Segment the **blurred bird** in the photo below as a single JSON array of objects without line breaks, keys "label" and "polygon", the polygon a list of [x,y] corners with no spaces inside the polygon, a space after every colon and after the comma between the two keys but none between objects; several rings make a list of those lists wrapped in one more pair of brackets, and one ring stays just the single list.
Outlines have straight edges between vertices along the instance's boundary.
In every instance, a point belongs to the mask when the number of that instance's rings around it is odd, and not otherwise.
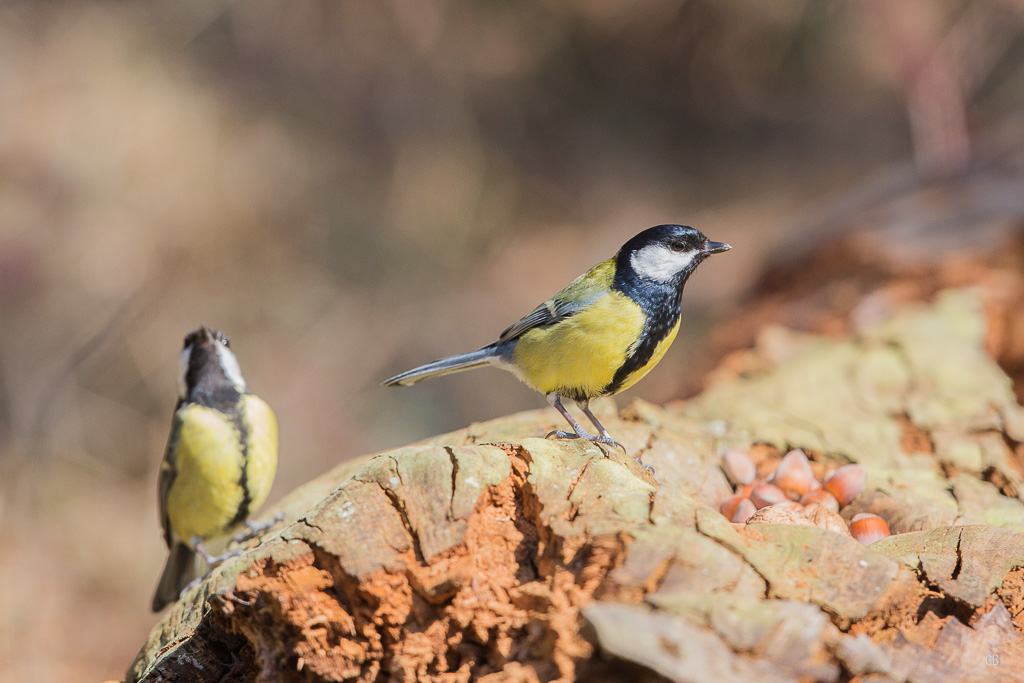
[{"label": "blurred bird", "polygon": [[[510,371],[526,384],[545,394],[548,400],[568,422],[574,432],[552,431],[547,437],[580,438],[625,449],[613,439],[589,409],[589,400],[622,392],[647,374],[661,359],[676,336],[680,321],[682,292],[687,279],[707,256],[730,250],[729,244],[710,241],[697,229],[679,225],[660,225],[645,230],[628,241],[612,258],[599,263],[503,332],[497,341],[478,350],[429,363],[385,380],[384,386],[411,385],[427,379],[482,366],[491,365]],[[597,436],[586,432],[562,405],[562,398],[571,398],[597,428]]]},{"label": "blurred bird", "polygon": [[154,612],[177,600],[184,589],[197,576],[196,555],[201,555],[211,569],[234,553],[213,557],[204,549],[203,541],[224,535],[243,522],[254,532],[259,528],[246,522],[248,515],[263,503],[272,485],[276,471],[278,451],[278,433],[275,415],[264,401],[249,392],[225,333],[204,326],[186,336],[180,363],[179,398],[174,414],[170,436],[160,471],[158,489],[161,524],[170,553],[152,603]]}]

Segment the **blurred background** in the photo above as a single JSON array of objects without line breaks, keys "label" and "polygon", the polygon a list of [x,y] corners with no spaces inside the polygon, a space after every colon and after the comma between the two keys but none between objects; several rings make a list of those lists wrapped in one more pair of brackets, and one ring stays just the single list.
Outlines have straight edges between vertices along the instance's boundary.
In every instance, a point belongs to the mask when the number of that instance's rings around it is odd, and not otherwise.
[{"label": "blurred background", "polygon": [[[976,226],[1018,221],[1024,213],[1024,2],[988,1],[518,0],[510,2],[156,0],[151,2],[5,2],[0,5],[0,680],[62,681],[119,678],[158,618],[147,609],[165,554],[156,516],[156,475],[175,403],[178,356],[184,334],[202,323],[226,330],[251,388],[275,408],[281,427],[281,464],[270,502],[339,462],[522,409],[544,407],[544,399],[499,371],[473,372],[402,390],[379,387],[380,380],[414,365],[491,342],[501,330],[643,228],[668,221],[691,224],[735,249],[704,266],[686,288],[683,333],[658,370],[624,396],[663,402],[696,391],[710,328],[735,312],[772,259],[787,257],[826,237],[859,209],[916,191],[905,217],[931,206],[933,222],[914,225],[914,243],[937,244],[927,230],[943,222],[943,249],[960,249]],[[952,223],[943,202],[971,182],[972,204]]]}]

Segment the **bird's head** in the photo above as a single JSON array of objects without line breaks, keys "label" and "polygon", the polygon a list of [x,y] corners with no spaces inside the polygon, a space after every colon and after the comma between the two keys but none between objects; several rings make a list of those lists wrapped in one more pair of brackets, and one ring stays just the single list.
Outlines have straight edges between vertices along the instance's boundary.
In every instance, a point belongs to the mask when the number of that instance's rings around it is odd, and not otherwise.
[{"label": "bird's head", "polygon": [[656,226],[643,231],[632,238],[621,249],[618,256],[620,267],[627,267],[639,279],[665,284],[682,284],[699,264],[710,255],[728,251],[732,247],[725,243],[711,241],[697,229],[687,226],[670,224]]},{"label": "bird's head", "polygon": [[179,394],[181,399],[187,399],[197,391],[210,394],[225,390],[246,393],[246,384],[236,357],[229,347],[229,338],[222,331],[202,326],[186,336],[179,366]]}]

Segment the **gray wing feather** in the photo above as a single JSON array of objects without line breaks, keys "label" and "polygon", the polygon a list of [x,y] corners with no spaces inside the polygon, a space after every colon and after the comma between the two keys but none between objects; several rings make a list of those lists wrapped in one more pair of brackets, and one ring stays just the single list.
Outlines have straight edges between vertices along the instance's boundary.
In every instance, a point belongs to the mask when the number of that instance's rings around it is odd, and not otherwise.
[{"label": "gray wing feather", "polygon": [[161,463],[158,481],[159,514],[161,526],[167,546],[171,548],[173,544],[172,531],[170,524],[168,508],[168,498],[170,489],[176,477],[176,451],[181,429],[181,420],[177,411],[184,405],[184,401],[179,401],[172,422],[172,427],[164,457]]},{"label": "gray wing feather", "polygon": [[546,301],[538,306],[530,313],[504,331],[499,337],[499,343],[517,338],[530,329],[554,324],[571,316],[586,307],[592,300],[582,301],[564,301],[556,298]]}]

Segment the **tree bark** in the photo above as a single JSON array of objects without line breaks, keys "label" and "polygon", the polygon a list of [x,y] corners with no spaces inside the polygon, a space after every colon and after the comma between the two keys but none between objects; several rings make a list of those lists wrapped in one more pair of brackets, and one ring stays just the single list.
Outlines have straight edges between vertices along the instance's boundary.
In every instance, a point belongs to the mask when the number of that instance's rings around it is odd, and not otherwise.
[{"label": "tree bark", "polygon": [[[127,672],[128,681],[369,681],[732,680],[756,674],[763,680],[988,680],[1018,676],[1024,668],[1024,412],[1015,400],[1011,381],[985,349],[986,319],[976,292],[948,289],[931,305],[915,304],[842,340],[767,328],[755,348],[731,358],[712,386],[691,401],[658,407],[637,400],[618,414],[610,401],[595,405],[612,435],[656,470],[653,477],[629,456],[586,443],[528,438],[556,427],[554,411],[523,413],[346,464],[295,491],[263,517],[283,513],[285,519],[187,593],[168,611]],[[819,471],[856,461],[867,469],[867,488],[842,514],[872,511],[884,518],[895,535],[865,547],[847,535],[809,525],[730,523],[717,508],[733,492],[718,463],[726,448],[750,449],[765,472],[790,448],[804,448]]]}]

